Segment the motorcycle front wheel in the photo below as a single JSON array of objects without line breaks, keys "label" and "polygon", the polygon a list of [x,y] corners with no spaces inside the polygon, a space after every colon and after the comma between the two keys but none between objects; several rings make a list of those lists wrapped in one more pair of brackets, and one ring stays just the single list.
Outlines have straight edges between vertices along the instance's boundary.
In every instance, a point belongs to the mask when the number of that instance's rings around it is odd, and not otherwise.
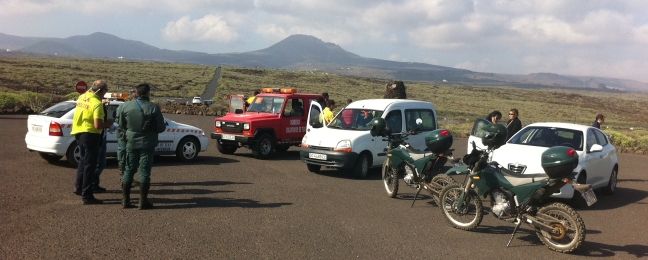
[{"label": "motorcycle front wheel", "polygon": [[450,184],[457,183],[452,178],[445,174],[438,174],[431,179],[430,183],[426,184],[433,200],[434,202],[437,206],[441,205],[440,200],[440,194],[444,188]]},{"label": "motorcycle front wheel", "polygon": [[569,253],[574,251],[581,245],[585,238],[585,226],[584,222],[578,213],[571,207],[563,203],[551,203],[539,209],[536,217],[546,225],[553,227],[553,231],[551,232],[537,228],[536,229],[536,234],[539,238],[549,249],[562,253]]},{"label": "motorcycle front wheel", "polygon": [[399,183],[398,177],[396,169],[392,168],[387,159],[383,164],[382,169],[382,177],[385,189],[389,197],[393,198],[397,195],[398,191]]},{"label": "motorcycle front wheel", "polygon": [[465,194],[463,187],[455,182],[445,187],[440,194],[440,206],[447,221],[455,228],[469,231],[474,229],[481,223],[483,216],[483,206],[481,201],[477,194],[471,190]]}]

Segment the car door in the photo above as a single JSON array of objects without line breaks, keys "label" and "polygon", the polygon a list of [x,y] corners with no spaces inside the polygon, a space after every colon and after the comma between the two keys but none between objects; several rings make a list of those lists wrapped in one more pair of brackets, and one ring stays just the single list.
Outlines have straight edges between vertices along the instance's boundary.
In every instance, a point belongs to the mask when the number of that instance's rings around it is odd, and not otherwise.
[{"label": "car door", "polygon": [[[432,131],[436,130],[437,126],[434,112],[432,109],[420,108],[413,108],[404,110],[405,118],[405,126],[407,132],[416,131],[417,134],[409,136],[408,141],[409,144],[417,149],[422,150],[426,149],[425,141],[425,137]],[[416,124],[416,119],[421,119],[422,123],[420,126]]]},{"label": "car door", "polygon": [[604,151],[592,151],[592,147],[595,145],[600,145],[597,139],[593,128],[589,128],[586,134],[586,138],[585,142],[586,144],[583,163],[587,173],[587,183],[592,184],[597,184],[601,182],[604,170],[606,172],[605,168]]},{"label": "car door", "polygon": [[613,157],[615,156],[615,152],[613,148],[608,139],[603,132],[598,129],[590,128],[594,133],[597,140],[597,144],[601,145],[604,149],[600,152],[599,159],[599,165],[600,169],[599,174],[593,181],[595,182],[597,187],[602,187],[607,184],[614,165]]},{"label": "car door", "polygon": [[482,150],[487,148],[487,147],[483,145],[482,140],[486,133],[483,129],[485,126],[490,124],[492,123],[484,119],[476,119],[476,120],[473,125],[470,136],[469,136],[467,144],[467,154],[470,154],[473,148],[472,143],[474,142],[475,146],[479,149]]},{"label": "car door", "polygon": [[284,136],[289,140],[295,140],[300,141],[306,131],[304,121],[306,120],[305,115],[303,108],[304,106],[304,102],[302,98],[293,97],[286,100],[285,108],[282,114],[281,127],[285,134]]},{"label": "car door", "polygon": [[307,121],[308,122],[306,131],[309,132],[313,129],[315,129],[325,127],[320,119],[321,114],[322,112],[322,108],[320,104],[314,100],[311,100]]},{"label": "car door", "polygon": [[184,134],[182,133],[183,129],[178,124],[173,121],[169,120],[165,118],[164,121],[165,121],[166,129],[164,132],[158,134],[158,144],[154,151],[161,153],[168,153],[172,152],[176,150],[177,143]]}]

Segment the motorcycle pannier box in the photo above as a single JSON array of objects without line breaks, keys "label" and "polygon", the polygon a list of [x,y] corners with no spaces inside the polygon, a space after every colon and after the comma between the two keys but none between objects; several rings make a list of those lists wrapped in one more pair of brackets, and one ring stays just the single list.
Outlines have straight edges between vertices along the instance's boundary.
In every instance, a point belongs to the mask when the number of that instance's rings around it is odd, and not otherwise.
[{"label": "motorcycle pannier box", "polygon": [[433,153],[438,154],[447,151],[451,147],[453,142],[453,138],[449,131],[444,129],[433,130],[428,136],[425,137],[425,142],[428,149]]},{"label": "motorcycle pannier box", "polygon": [[574,149],[569,147],[561,146],[556,146],[550,148],[542,153],[541,160],[541,164],[544,170],[549,177],[554,179],[570,177],[573,170],[577,167],[578,163],[578,155]]}]

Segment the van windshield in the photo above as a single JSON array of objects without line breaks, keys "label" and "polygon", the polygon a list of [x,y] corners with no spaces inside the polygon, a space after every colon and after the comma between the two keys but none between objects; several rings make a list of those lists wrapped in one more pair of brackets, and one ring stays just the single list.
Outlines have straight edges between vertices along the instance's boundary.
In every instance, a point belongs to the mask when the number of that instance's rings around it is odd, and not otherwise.
[{"label": "van windshield", "polygon": [[328,126],[330,128],[343,129],[364,131],[365,130],[370,130],[373,125],[372,122],[374,118],[380,118],[384,111],[364,109],[345,109],[340,112],[337,115],[333,120]]}]

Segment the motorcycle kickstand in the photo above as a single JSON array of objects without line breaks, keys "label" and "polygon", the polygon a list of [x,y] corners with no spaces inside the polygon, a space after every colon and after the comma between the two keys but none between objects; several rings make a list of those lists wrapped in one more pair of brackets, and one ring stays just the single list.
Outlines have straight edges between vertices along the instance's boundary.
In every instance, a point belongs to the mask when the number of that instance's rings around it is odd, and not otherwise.
[{"label": "motorcycle kickstand", "polygon": [[516,233],[522,222],[519,217],[518,219],[517,217],[517,223],[506,246],[506,247],[510,247],[509,246],[511,243]]},{"label": "motorcycle kickstand", "polygon": [[412,208],[417,199],[417,198],[419,194],[423,188],[422,184],[421,186],[420,184],[417,190],[417,193],[416,193],[413,201],[411,205],[411,209]]}]

